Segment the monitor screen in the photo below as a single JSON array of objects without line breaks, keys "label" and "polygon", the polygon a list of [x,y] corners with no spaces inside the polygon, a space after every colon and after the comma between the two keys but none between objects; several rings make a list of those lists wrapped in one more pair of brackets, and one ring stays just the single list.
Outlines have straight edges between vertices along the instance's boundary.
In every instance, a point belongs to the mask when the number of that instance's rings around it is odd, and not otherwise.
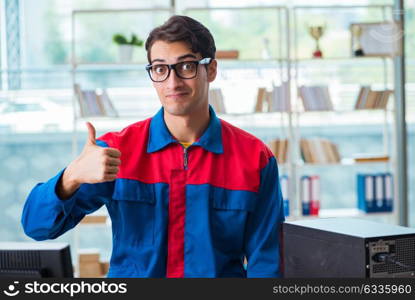
[{"label": "monitor screen", "polygon": [[69,245],[65,243],[33,242],[0,242],[0,277],[27,278],[41,278],[45,277],[64,278],[73,278],[73,269],[72,265]]}]

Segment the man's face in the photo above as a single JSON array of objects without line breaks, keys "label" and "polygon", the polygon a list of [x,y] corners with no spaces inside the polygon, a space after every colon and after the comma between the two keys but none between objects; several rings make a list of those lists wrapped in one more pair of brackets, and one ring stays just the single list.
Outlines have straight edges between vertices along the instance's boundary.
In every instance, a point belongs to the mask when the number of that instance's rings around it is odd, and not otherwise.
[{"label": "man's face", "polygon": [[[164,82],[152,82],[157,92],[162,105],[167,113],[177,116],[186,116],[203,109],[208,106],[208,93],[209,83],[215,79],[216,75],[216,61],[214,60],[209,64],[207,71],[204,65],[198,65],[197,76],[191,79],[182,79],[177,76],[174,70],[171,70],[169,77]],[[193,53],[185,42],[174,42],[170,43],[163,41],[156,41],[151,48],[150,56],[152,65],[161,64],[173,64],[185,61],[197,61],[203,58],[199,53]]]}]

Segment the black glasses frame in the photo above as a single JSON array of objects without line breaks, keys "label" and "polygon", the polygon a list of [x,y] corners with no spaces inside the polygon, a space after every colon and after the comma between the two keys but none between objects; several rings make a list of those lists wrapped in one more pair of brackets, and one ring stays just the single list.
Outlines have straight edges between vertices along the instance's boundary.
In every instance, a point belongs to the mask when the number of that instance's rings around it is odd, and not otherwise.
[{"label": "black glasses frame", "polygon": [[[175,72],[176,76],[182,79],[192,79],[196,77],[198,72],[198,65],[208,65],[212,62],[212,58],[204,58],[198,61],[184,61],[173,64],[155,64],[157,65],[147,64],[145,68],[149,75],[150,79],[154,82],[162,82],[168,79],[170,75],[172,68]],[[194,76],[190,77],[182,77],[176,69],[176,66],[184,63],[196,63],[196,71]],[[151,75],[151,70],[154,66],[158,66],[159,65],[168,66],[168,72],[166,78],[162,80],[154,80]]]}]

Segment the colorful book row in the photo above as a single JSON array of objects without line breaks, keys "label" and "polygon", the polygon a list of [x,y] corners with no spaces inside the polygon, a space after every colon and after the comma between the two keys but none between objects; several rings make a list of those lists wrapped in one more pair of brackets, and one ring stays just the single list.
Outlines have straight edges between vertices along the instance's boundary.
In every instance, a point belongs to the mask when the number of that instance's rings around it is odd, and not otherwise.
[{"label": "colorful book row", "polygon": [[305,175],[300,178],[300,194],[302,206],[302,214],[306,216],[309,215],[316,216],[319,214],[320,206],[320,177],[317,175],[313,175],[309,176]]},{"label": "colorful book row", "polygon": [[379,173],[375,174],[357,174],[357,184],[358,204],[358,208],[363,211],[368,213],[379,212],[389,212],[393,211],[393,179],[391,173]]}]

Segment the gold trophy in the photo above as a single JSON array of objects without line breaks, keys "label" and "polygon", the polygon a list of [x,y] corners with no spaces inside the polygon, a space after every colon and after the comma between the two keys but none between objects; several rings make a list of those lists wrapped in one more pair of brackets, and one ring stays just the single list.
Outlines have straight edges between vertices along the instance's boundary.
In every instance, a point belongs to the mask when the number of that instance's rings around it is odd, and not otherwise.
[{"label": "gold trophy", "polygon": [[325,30],[325,26],[309,26],[309,32],[312,37],[316,40],[316,48],[314,52],[313,53],[313,57],[316,58],[322,58],[323,56],[322,52],[320,49],[319,44],[319,40],[323,35]]},{"label": "gold trophy", "polygon": [[351,26],[351,30],[354,48],[353,54],[356,56],[364,56],[364,52],[361,46],[360,37],[361,39],[362,32],[363,30],[361,26],[357,24],[352,24]]}]

